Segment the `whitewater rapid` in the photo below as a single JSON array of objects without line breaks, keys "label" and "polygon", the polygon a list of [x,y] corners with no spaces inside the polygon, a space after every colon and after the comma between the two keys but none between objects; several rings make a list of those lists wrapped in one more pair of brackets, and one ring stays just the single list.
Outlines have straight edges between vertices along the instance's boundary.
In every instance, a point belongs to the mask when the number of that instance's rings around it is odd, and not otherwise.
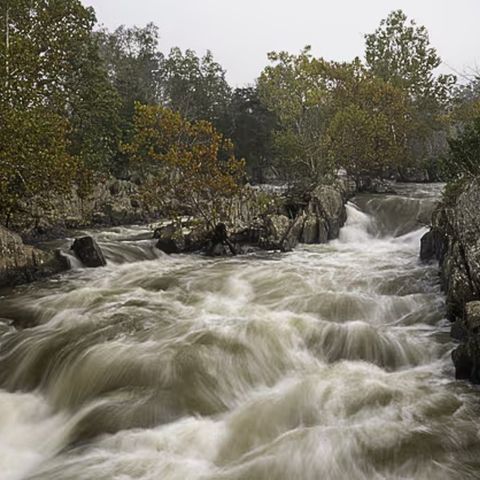
[{"label": "whitewater rapid", "polygon": [[[94,233],[109,261],[103,269],[84,269],[79,263],[66,275],[4,292],[0,300],[0,480],[195,480],[281,480],[480,479],[480,425],[479,392],[466,383],[455,381],[450,359],[452,346],[436,265],[422,265],[418,259],[419,241],[440,192],[440,186],[400,186],[400,195],[360,195],[347,205],[348,219],[338,239],[326,245],[302,245],[289,254],[265,253],[227,259],[210,259],[197,255],[166,255],[155,249],[148,227],[116,228]],[[68,241],[59,244],[67,251]]]}]

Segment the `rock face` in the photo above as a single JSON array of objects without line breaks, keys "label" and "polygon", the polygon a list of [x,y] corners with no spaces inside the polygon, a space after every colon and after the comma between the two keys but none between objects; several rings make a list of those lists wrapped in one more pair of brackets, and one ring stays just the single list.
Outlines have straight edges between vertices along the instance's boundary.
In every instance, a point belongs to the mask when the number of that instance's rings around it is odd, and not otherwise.
[{"label": "rock face", "polygon": [[290,251],[299,243],[324,243],[338,237],[339,232],[346,220],[345,204],[349,195],[343,186],[319,185],[305,199],[296,203],[280,195],[268,201],[268,208],[263,210],[250,194],[243,204],[236,207],[228,225],[219,224],[214,232],[208,233],[202,224],[187,222],[180,226],[172,224],[161,226],[154,232],[154,237],[158,239],[156,247],[168,254],[201,251],[211,256],[233,255],[253,251],[259,249],[286,252]]},{"label": "rock face", "polygon": [[480,383],[480,302],[480,233],[480,178],[476,178],[465,186],[453,205],[448,206],[442,205],[433,213],[431,230],[422,238],[421,251],[422,260],[434,259],[439,260],[442,286],[446,293],[447,316],[453,323],[451,335],[463,342],[452,354],[458,378],[467,378],[476,383]]},{"label": "rock face", "polygon": [[46,251],[30,246],[24,244],[20,236],[0,226],[0,287],[9,286],[25,283],[57,273],[67,270],[69,267],[67,259],[61,255],[59,251]]},{"label": "rock face", "polygon": [[90,236],[84,236],[86,237],[76,238],[71,248],[82,263],[86,266],[91,268],[95,267],[106,266],[106,261],[102,252],[96,241]]},{"label": "rock face", "polygon": [[94,225],[111,226],[138,223],[145,223],[158,217],[161,212],[147,208],[142,202],[138,185],[132,181],[111,178],[96,185],[90,195],[82,199],[77,190],[73,190],[69,195],[58,196],[53,199],[51,207],[47,209],[38,206],[26,215],[18,215],[10,220],[12,229],[20,233],[24,239],[35,241],[39,239],[56,238],[64,235],[67,230],[82,228]]}]

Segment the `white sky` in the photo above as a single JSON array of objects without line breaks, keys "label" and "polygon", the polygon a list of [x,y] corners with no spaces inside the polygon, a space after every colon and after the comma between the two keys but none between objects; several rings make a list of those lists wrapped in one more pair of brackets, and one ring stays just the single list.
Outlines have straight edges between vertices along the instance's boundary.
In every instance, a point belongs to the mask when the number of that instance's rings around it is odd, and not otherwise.
[{"label": "white sky", "polygon": [[363,34],[372,32],[391,10],[402,8],[407,15],[428,28],[432,44],[436,47],[444,62],[441,68],[442,72],[451,73],[451,68],[460,72],[467,72],[476,67],[480,68],[480,0],[260,0],[81,0],[84,4],[95,8],[99,22],[112,29],[122,24],[142,26],[149,22],[157,24],[160,31],[160,49],[167,53],[171,47],[191,48],[201,55],[208,49],[212,50],[215,58],[227,71],[227,77],[232,86],[240,86],[253,82],[267,62],[266,53],[273,50],[285,50],[295,53],[308,44],[312,45],[314,54],[330,60],[350,60],[357,55],[362,57],[364,50]]}]

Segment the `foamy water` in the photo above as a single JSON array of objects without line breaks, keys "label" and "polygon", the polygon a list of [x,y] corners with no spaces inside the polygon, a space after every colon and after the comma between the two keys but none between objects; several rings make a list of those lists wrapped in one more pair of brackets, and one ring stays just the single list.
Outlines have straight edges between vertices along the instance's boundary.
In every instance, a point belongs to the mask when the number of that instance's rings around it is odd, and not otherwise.
[{"label": "foamy water", "polygon": [[396,196],[359,196],[348,205],[348,221],[337,240],[327,245],[300,246],[290,254],[267,253],[229,259],[209,259],[194,255],[166,256],[154,248],[148,228],[119,228],[95,233],[107,257],[109,265],[95,270],[78,267],[63,277],[17,289],[0,299],[0,316],[36,327],[17,330],[4,325],[0,338],[0,479],[5,480],[249,479],[342,479],[480,479],[479,393],[467,384],[455,381],[449,356],[452,347],[435,265],[423,265],[418,261],[419,239],[426,230],[422,225],[439,196],[439,187],[407,188]]}]

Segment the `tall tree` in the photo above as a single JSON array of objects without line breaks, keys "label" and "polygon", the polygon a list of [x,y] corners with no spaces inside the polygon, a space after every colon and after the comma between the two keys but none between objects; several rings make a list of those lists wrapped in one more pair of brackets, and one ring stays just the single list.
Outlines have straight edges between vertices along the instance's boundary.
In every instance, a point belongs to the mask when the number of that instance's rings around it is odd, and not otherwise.
[{"label": "tall tree", "polygon": [[190,50],[183,52],[178,48],[173,48],[165,59],[162,68],[161,93],[162,103],[169,108],[177,111],[182,115],[191,120],[207,120],[224,133],[228,130],[227,115],[231,94],[231,90],[225,78],[225,71],[214,59],[212,54],[209,50],[202,58],[198,57],[194,51]]},{"label": "tall tree", "polygon": [[293,180],[308,179],[314,182],[332,170],[324,149],[324,134],[327,127],[330,109],[327,85],[323,74],[326,63],[321,59],[315,59],[310,52],[310,47],[306,47],[299,55],[293,55],[286,52],[270,52],[268,57],[272,65],[267,66],[260,75],[258,82],[259,94],[262,102],[277,118],[278,126],[273,135],[273,140],[278,167],[284,176]]},{"label": "tall tree", "polygon": [[94,10],[85,7],[77,0],[5,0],[1,10],[1,20],[0,50],[3,60],[0,64],[0,83],[3,87],[0,92],[0,104],[4,107],[26,112],[36,108],[45,108],[50,112],[65,118],[70,124],[70,152],[81,157],[87,166],[98,168],[99,164],[107,162],[116,143],[115,123],[117,106],[115,92],[111,87],[99,56],[97,46],[92,37],[92,29],[95,22]]},{"label": "tall tree", "polygon": [[399,87],[404,88],[408,91],[414,101],[421,103],[428,102],[444,103],[448,98],[456,78],[452,75],[435,75],[435,70],[441,65],[441,59],[435,49],[431,46],[427,29],[423,26],[418,26],[414,20],[409,21],[401,9],[390,13],[388,17],[382,20],[379,27],[374,33],[365,35],[366,45],[366,50],[365,54],[367,65],[375,75]]},{"label": "tall tree", "polygon": [[236,159],[233,153],[233,145],[218,132],[211,123],[204,120],[190,122],[180,114],[164,107],[142,105],[137,102],[134,122],[135,130],[131,142],[125,145],[124,149],[130,160],[145,175],[144,194],[150,205],[159,204],[167,212],[174,216],[183,213],[192,214],[202,219],[209,228],[214,228],[218,221],[225,220],[225,212],[230,198],[238,192],[244,176],[244,162]]},{"label": "tall tree", "polygon": [[256,87],[247,87],[245,88],[238,88],[233,92],[229,115],[231,124],[230,136],[235,146],[235,153],[238,158],[244,158],[246,161],[246,166],[251,179],[258,182],[263,182],[266,169],[272,165],[272,135],[276,122],[275,115],[266,108],[260,100]]},{"label": "tall tree", "polygon": [[416,159],[418,166],[424,167],[435,163],[436,159],[446,151],[447,145],[446,141],[448,125],[445,119],[445,113],[448,108],[456,79],[454,75],[437,74],[436,71],[442,62],[435,49],[431,46],[427,29],[416,24],[414,20],[408,21],[407,16],[400,10],[396,10],[380,23],[379,28],[374,32],[365,36],[366,44],[366,59],[367,65],[373,74],[397,87],[406,90],[413,105],[411,120],[415,126],[409,139],[409,145],[412,157]]}]

